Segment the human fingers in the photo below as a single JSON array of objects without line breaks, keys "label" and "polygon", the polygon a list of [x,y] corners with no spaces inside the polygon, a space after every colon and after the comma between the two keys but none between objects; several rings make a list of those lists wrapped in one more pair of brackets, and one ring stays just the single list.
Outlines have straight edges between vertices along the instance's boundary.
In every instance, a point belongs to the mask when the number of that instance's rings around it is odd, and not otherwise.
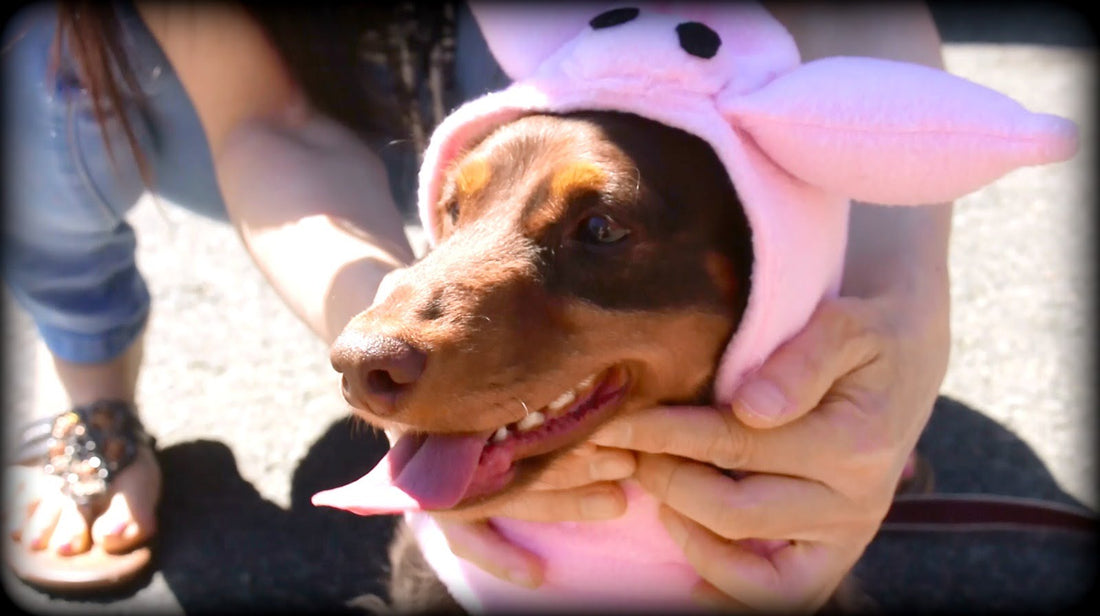
[{"label": "human fingers", "polygon": [[665,505],[722,537],[732,540],[752,538],[815,541],[839,541],[838,536],[858,535],[866,523],[875,524],[885,512],[862,506],[818,482],[786,476],[766,474],[753,474],[734,480],[714,467],[667,455],[640,454],[636,477],[643,487]]},{"label": "human fingers", "polygon": [[810,542],[794,542],[772,551],[762,549],[749,542],[730,541],[711,532],[704,527],[662,505],[659,511],[659,518],[671,537],[683,551],[687,560],[711,588],[701,585],[696,588],[695,600],[712,604],[722,604],[722,597],[710,591],[718,590],[729,598],[731,605],[743,604],[751,610],[811,613],[825,603],[850,565],[833,554],[835,546]]},{"label": "human fingers", "polygon": [[502,500],[493,501],[457,512],[441,512],[434,515],[449,544],[456,555],[498,578],[531,588],[541,585],[543,573],[541,560],[531,553],[513,544],[499,534],[484,518],[498,516],[543,522],[609,519],[624,514],[626,506],[625,496],[618,484],[608,480],[630,477],[634,469],[634,456],[629,452],[585,444],[556,460],[530,488]]},{"label": "human fingers", "polygon": [[476,520],[491,517],[505,517],[537,522],[588,521],[612,519],[622,515],[626,508],[626,496],[618,482],[603,481],[563,490],[526,490],[452,511],[432,512],[437,519]]},{"label": "human fingers", "polygon": [[590,441],[603,446],[653,453],[671,454],[728,469],[803,477],[859,492],[867,481],[866,470],[885,464],[892,465],[897,442],[886,421],[867,421],[865,408],[877,404],[863,397],[875,395],[869,388],[833,399],[799,421],[771,429],[757,429],[746,426],[730,413],[708,407],[659,407],[640,410],[609,422],[590,437]]},{"label": "human fingers", "polygon": [[502,536],[487,521],[461,521],[436,517],[436,520],[454,554],[496,577],[529,588],[536,588],[542,583],[544,572],[541,560],[530,552],[513,544]]},{"label": "human fingers", "polygon": [[882,349],[885,337],[879,318],[873,307],[863,300],[852,298],[824,299],[802,330],[775,350],[761,366],[743,379],[734,395],[732,406],[737,417],[747,425],[760,428],[774,427],[791,422],[812,410],[840,378],[874,361]]},{"label": "human fingers", "polygon": [[700,580],[691,591],[691,600],[697,605],[707,610],[727,613],[734,612],[749,612],[749,606],[724,593],[706,580]]},{"label": "human fingers", "polygon": [[455,554],[497,577],[533,588],[542,582],[542,564],[538,558],[502,537],[484,518],[497,516],[539,522],[598,520],[614,518],[625,512],[626,504],[625,496],[617,483],[604,481],[564,490],[526,490],[503,500],[492,501],[455,512],[437,512],[433,514]]},{"label": "human fingers", "polygon": [[599,447],[591,443],[584,443],[556,459],[531,485],[532,490],[558,490],[578,487],[598,481],[609,481],[629,478],[635,471],[635,459],[633,453],[622,449]]}]

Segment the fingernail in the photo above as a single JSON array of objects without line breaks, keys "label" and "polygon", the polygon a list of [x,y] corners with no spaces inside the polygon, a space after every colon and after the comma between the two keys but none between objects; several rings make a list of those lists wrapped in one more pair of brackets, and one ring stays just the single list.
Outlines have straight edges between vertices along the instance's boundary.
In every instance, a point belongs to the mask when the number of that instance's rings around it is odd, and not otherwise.
[{"label": "fingernail", "polygon": [[588,495],[582,498],[580,505],[581,514],[587,519],[605,519],[617,516],[620,508],[618,500],[607,494],[600,493]]},{"label": "fingernail", "polygon": [[741,407],[751,413],[762,417],[773,418],[780,415],[788,404],[786,397],[774,384],[766,380],[757,380],[749,383],[740,389],[737,396],[737,400]]}]

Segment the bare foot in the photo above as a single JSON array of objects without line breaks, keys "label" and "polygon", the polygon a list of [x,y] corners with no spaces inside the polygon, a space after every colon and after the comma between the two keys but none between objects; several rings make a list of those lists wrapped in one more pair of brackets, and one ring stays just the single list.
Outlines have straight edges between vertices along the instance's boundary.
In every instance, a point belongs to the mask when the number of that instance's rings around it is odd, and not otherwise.
[{"label": "bare foot", "polygon": [[[151,444],[138,438],[132,461],[112,476],[105,497],[96,501],[96,508],[80,508],[63,489],[63,478],[46,472],[41,466],[12,465],[5,468],[5,496],[1,513],[8,534],[6,559],[17,577],[36,585],[62,591],[100,590],[128,581],[150,562],[151,550],[144,544],[157,533],[156,509],[161,494],[162,474]],[[80,364],[54,358],[39,340],[35,376],[34,410],[74,408],[102,401],[133,402],[143,349],[141,336],[119,356],[104,363]],[[99,443],[106,454],[113,445],[109,440]],[[27,419],[47,416],[36,413]]]},{"label": "bare foot", "polygon": [[9,466],[6,470],[5,485],[8,492],[4,501],[4,522],[11,538],[32,552],[50,552],[64,557],[85,553],[97,545],[109,553],[122,553],[142,544],[155,534],[157,526],[155,512],[161,489],[161,471],[150,445],[140,444],[131,464],[118,473],[110,484],[105,509],[89,513],[90,519],[86,518],[74,501],[63,493],[61,478],[47,474],[40,468],[18,465]]}]

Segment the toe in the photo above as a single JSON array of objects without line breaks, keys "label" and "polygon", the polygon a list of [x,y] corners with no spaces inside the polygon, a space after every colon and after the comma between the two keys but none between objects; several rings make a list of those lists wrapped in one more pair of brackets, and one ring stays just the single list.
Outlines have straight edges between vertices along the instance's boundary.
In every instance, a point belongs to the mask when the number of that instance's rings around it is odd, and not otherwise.
[{"label": "toe", "polygon": [[32,472],[39,473],[27,467],[19,466],[14,466],[6,469],[4,490],[3,521],[5,529],[11,538],[17,541],[21,538],[23,530],[38,500],[38,495],[31,490],[33,482]]},{"label": "toe", "polygon": [[106,509],[94,522],[91,530],[93,540],[108,552],[122,552],[132,549],[152,536],[156,530],[155,508],[160,494],[161,477],[159,469],[151,450],[143,449],[138,452],[138,456],[134,463],[117,477],[113,494]]},{"label": "toe", "polygon": [[41,498],[28,519],[21,534],[21,539],[24,545],[32,550],[41,550],[46,548],[59,519],[64,500],[60,494],[46,494]]},{"label": "toe", "polygon": [[58,519],[49,542],[49,549],[59,554],[66,555],[72,555],[86,552],[91,546],[88,524],[83,514],[72,500],[65,499],[62,504]]},{"label": "toe", "polygon": [[116,493],[111,499],[109,506],[95,521],[92,528],[92,535],[96,543],[109,553],[126,551],[136,546],[152,534],[152,522],[144,522],[136,516],[125,493]]},{"label": "toe", "polygon": [[[6,467],[4,478],[5,482],[3,511],[4,525],[10,537],[18,541],[33,534],[33,540],[29,538],[26,542],[28,546],[39,545],[44,548],[63,503],[61,492],[62,481],[58,477],[44,474],[40,468],[17,465]],[[46,506],[39,508],[42,502],[46,502]]]}]

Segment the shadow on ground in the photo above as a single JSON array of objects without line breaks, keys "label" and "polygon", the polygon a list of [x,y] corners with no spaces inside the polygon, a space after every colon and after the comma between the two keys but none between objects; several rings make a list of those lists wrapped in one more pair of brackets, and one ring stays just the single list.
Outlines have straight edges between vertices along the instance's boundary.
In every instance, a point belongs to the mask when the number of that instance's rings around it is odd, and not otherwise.
[{"label": "shadow on ground", "polygon": [[[160,451],[167,489],[163,500],[162,527],[157,550],[159,573],[172,596],[187,614],[259,612],[349,612],[348,602],[367,594],[384,594],[386,548],[392,534],[393,518],[363,518],[338,511],[312,507],[308,498],[318,490],[348,482],[380,458],[386,449],[385,440],[341,421],[335,423],[309,450],[294,473],[291,508],[286,510],[266,500],[239,473],[232,452],[219,441],[193,441],[172,446]],[[864,589],[886,613],[909,612],[1057,613],[1081,604],[1092,590],[1096,576],[1096,535],[1046,531],[972,533],[880,533],[855,571]],[[935,466],[937,492],[971,492],[1023,496],[1082,505],[1061,489],[1032,449],[1007,429],[958,401],[941,397],[919,447]],[[85,614],[124,606],[128,598],[107,596],[80,604],[57,599],[51,606],[86,608]],[[142,593],[148,578],[128,593]]]},{"label": "shadow on ground", "polygon": [[381,583],[385,570],[385,549],[392,531],[393,517],[363,518],[336,510],[313,507],[308,501],[313,493],[354,480],[361,469],[372,467],[387,449],[384,437],[373,436],[343,420],[334,424],[312,447],[293,475],[291,510],[287,511],[265,500],[239,475],[232,455],[225,445],[211,441],[188,442],[162,451],[166,486],[171,486],[163,501],[161,549],[161,571],[170,590],[187,613],[253,611],[342,611],[347,601],[360,595],[383,592]]}]

